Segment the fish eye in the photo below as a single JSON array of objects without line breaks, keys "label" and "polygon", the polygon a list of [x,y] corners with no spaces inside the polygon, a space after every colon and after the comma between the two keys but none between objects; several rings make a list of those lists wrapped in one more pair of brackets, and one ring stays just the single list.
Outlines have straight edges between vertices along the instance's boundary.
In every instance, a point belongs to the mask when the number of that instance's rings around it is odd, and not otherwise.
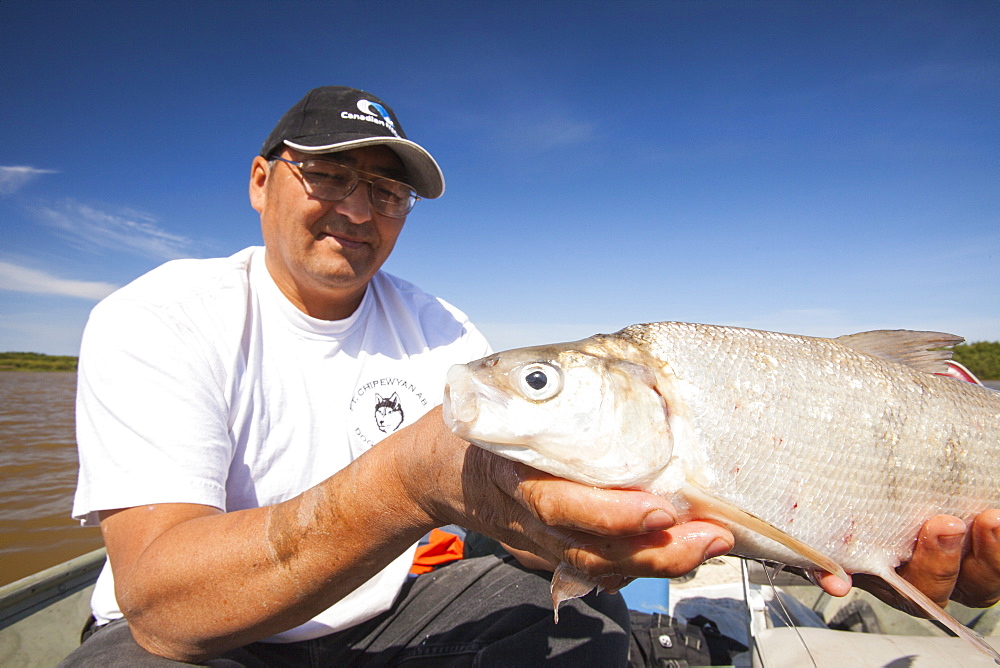
[{"label": "fish eye", "polygon": [[539,363],[533,363],[525,366],[517,371],[518,390],[527,398],[534,401],[545,401],[557,395],[562,390],[562,375],[560,370],[555,366]]}]

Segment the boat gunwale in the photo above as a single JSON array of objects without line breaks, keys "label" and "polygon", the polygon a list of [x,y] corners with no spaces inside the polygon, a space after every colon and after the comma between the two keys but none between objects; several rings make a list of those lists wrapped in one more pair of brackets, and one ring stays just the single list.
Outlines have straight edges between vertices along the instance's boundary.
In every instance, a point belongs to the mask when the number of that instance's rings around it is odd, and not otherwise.
[{"label": "boat gunwale", "polygon": [[0,588],[0,631],[21,620],[95,583],[106,559],[106,548],[103,547],[8,584]]}]

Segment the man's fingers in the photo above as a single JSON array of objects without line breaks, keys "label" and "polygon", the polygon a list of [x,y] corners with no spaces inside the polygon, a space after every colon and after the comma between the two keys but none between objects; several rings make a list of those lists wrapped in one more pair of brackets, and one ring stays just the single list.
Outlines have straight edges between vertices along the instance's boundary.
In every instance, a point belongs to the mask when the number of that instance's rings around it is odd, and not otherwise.
[{"label": "man's fingers", "polygon": [[728,530],[711,522],[691,521],[676,525],[666,530],[635,536],[603,538],[577,533],[564,551],[562,559],[578,570],[597,576],[609,574],[627,575],[633,577],[677,577],[686,574],[708,559],[729,552],[734,545],[734,538]]},{"label": "man's fingers", "polygon": [[661,497],[646,492],[631,490],[611,490],[592,487],[558,478],[527,466],[491,455],[496,460],[492,462],[495,484],[530,511],[542,524],[603,536],[628,536],[667,529],[677,523],[677,514],[671,504]]},{"label": "man's fingers", "polygon": [[952,594],[962,565],[963,545],[967,530],[964,522],[955,517],[940,515],[932,518],[925,523],[920,532],[910,561],[898,570],[900,574],[940,606],[945,606]]},{"label": "man's fingers", "polygon": [[808,573],[808,574],[813,583],[819,586],[830,595],[838,597],[846,596],[852,588],[853,581],[849,574],[847,582],[841,579],[841,578],[826,571],[816,569]]},{"label": "man's fingers", "polygon": [[674,508],[662,498],[645,492],[625,490],[609,490],[581,485],[556,478],[547,474],[534,472],[531,477],[522,481],[517,494],[537,518],[546,524],[603,536],[627,536],[668,529],[678,522]]},{"label": "man's fingers", "polygon": [[[551,561],[562,561],[593,576],[654,577],[675,577],[688,573],[708,558],[727,553],[736,541],[728,530],[711,522],[695,521],[677,524],[677,513],[664,498],[640,491],[599,489],[557,478],[524,465],[506,460],[476,448],[466,451],[466,505],[488,533],[516,548],[529,551]],[[488,487],[508,498],[506,504],[492,496],[489,503],[483,503]],[[478,476],[477,471],[486,473],[485,478]]]},{"label": "man's fingers", "polygon": [[730,552],[735,541],[729,530],[710,522],[693,521],[679,524],[675,509],[663,498],[641,491],[600,489],[563,480],[521,464],[512,463],[517,485],[511,494],[528,508],[544,528],[535,539],[546,551],[582,571],[596,576],[611,575],[634,577],[676,577],[688,573],[709,558]]},{"label": "man's fingers", "polygon": [[972,607],[986,607],[991,606],[1000,600],[1000,509],[982,512],[974,521],[969,531],[971,538],[971,547],[963,559],[961,570],[952,599]]}]

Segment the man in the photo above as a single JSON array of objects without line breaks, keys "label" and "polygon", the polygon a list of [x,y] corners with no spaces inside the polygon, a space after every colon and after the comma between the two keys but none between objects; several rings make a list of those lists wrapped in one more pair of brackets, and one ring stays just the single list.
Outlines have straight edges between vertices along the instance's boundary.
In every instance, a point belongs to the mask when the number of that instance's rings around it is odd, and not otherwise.
[{"label": "man", "polygon": [[[123,288],[95,308],[84,335],[79,373],[78,429],[81,469],[73,516],[101,527],[110,557],[92,598],[96,629],[65,665],[175,665],[179,662],[248,665],[390,664],[408,660],[459,665],[552,663],[624,664],[629,619],[619,595],[593,595],[566,603],[558,627],[553,627],[546,575],[532,570],[564,561],[601,576],[612,591],[634,576],[677,576],[732,548],[733,535],[708,521],[679,524],[666,501],[640,492],[596,490],[553,478],[472,447],[449,434],[437,406],[448,366],[487,354],[488,344],[461,311],[380,270],[418,197],[437,198],[445,188],[440,169],[428,152],[407,138],[390,107],[371,94],[346,87],[315,88],[283,116],[250,167],[250,201],[261,217],[264,248],[249,248],[229,258],[170,262]],[[517,560],[492,556],[465,560],[415,578],[406,578],[416,541],[434,527],[455,524],[502,541]],[[954,585],[957,562],[928,547],[914,557],[917,575],[931,573],[940,591]]]}]

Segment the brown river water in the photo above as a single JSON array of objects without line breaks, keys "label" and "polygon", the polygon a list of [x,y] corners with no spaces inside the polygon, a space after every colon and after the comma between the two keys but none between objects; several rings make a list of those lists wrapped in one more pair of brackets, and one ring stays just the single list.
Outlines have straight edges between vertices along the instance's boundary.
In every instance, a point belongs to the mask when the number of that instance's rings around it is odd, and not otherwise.
[{"label": "brown river water", "polygon": [[76,374],[72,372],[22,372],[0,371],[0,586],[103,546],[99,529],[82,527],[70,517],[78,467],[74,430],[74,407]]}]

